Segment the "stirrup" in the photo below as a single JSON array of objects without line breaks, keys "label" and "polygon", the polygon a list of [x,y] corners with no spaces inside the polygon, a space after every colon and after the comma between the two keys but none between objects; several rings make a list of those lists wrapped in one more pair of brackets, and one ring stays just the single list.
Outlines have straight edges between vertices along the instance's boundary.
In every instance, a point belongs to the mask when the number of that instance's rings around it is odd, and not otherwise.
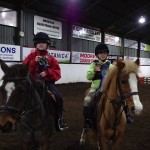
[{"label": "stirrup", "polygon": [[93,124],[91,119],[86,119],[84,125],[84,129],[86,129],[93,128]]}]

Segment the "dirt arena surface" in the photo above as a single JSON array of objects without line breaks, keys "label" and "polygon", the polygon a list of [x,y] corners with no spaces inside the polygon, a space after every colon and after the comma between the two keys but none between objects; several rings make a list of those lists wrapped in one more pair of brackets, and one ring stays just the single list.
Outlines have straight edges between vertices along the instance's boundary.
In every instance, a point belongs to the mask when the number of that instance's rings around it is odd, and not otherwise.
[{"label": "dirt arena surface", "polygon": [[[79,144],[80,137],[82,129],[83,121],[82,111],[83,103],[83,97],[84,91],[91,85],[88,83],[74,83],[70,84],[66,84],[56,85],[58,88],[62,93],[64,97],[64,107],[65,111],[64,113],[64,117],[68,123],[69,127],[68,129],[59,133],[54,133],[51,143],[51,150],[96,150],[95,148],[90,145],[82,146],[82,148]],[[139,88],[139,93],[141,101],[144,106],[144,109],[141,115],[137,117],[134,117],[135,119],[134,123],[132,124],[127,125],[126,133],[125,134],[125,138],[123,146],[123,150],[150,150],[150,85],[140,85]],[[2,134],[0,131],[0,150],[21,150],[20,141],[19,137],[16,132],[9,134]]]}]

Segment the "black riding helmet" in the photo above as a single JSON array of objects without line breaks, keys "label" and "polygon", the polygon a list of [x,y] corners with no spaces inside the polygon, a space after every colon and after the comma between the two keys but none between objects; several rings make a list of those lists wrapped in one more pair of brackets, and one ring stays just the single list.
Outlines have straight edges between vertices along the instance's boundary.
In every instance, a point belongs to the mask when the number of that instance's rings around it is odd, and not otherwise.
[{"label": "black riding helmet", "polygon": [[43,32],[41,32],[37,33],[34,37],[33,42],[34,42],[34,46],[38,43],[42,43],[40,42],[44,43],[47,43],[49,46],[50,42],[50,39],[48,35],[49,34],[47,34]]},{"label": "black riding helmet", "polygon": [[100,43],[95,47],[95,55],[96,55],[101,52],[107,52],[109,55],[109,50],[106,44]]}]

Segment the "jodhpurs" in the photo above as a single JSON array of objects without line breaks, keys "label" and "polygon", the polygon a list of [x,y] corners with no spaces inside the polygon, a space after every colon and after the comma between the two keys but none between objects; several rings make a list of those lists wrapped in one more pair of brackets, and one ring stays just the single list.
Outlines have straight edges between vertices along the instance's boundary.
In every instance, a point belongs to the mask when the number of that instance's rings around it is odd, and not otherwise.
[{"label": "jodhpurs", "polygon": [[58,89],[57,89],[53,83],[49,82],[45,82],[48,87],[49,88],[55,93],[57,100],[56,106],[57,105],[56,107],[58,108],[56,108],[58,112],[56,113],[59,113],[60,116],[62,116],[63,106],[63,99],[62,95]]},{"label": "jodhpurs", "polygon": [[96,89],[92,88],[91,88],[84,99],[84,106],[87,107],[88,107],[90,103],[94,98],[95,92],[96,94]]}]

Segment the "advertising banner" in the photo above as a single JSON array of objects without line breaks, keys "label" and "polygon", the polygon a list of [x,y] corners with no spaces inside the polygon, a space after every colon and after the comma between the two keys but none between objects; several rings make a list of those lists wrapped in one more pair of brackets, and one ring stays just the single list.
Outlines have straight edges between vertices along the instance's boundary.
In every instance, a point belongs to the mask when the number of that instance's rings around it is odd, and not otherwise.
[{"label": "advertising banner", "polygon": [[150,52],[150,45],[146,44],[145,48],[144,49],[145,52]]},{"label": "advertising banner", "polygon": [[53,20],[46,18],[38,16],[35,15],[34,18],[34,34],[37,34],[39,32],[44,32],[48,34],[50,38],[61,39],[62,39],[62,23],[58,21]]},{"label": "advertising banner", "polygon": [[20,46],[12,45],[4,44],[0,44],[0,59],[4,60],[5,61],[20,61]]},{"label": "advertising banner", "polygon": [[[90,53],[78,52],[73,51],[72,54],[72,63],[85,63],[86,64],[87,63],[88,64],[92,62],[93,62],[93,60],[97,59],[97,58],[94,53]],[[108,57],[108,61],[109,59],[111,63],[115,62],[113,61],[117,59],[118,56],[120,60],[121,59],[124,59],[120,56],[112,55],[109,55]]]},{"label": "advertising banner", "polygon": [[78,52],[72,52],[72,63],[91,63],[92,61],[96,59],[96,57],[94,53],[90,53]]},{"label": "advertising banner", "polygon": [[134,49],[138,49],[138,42],[134,40],[124,39],[124,47],[133,48]]},{"label": "advertising banner", "polygon": [[[54,50],[48,50],[48,52],[56,58],[58,62],[65,63],[69,63],[70,61],[70,52],[66,51]],[[26,56],[27,57],[28,54],[35,51],[35,50],[36,49],[32,48],[23,47],[23,58],[24,60]]]},{"label": "advertising banner", "polygon": [[10,9],[2,7],[0,7],[0,24],[14,27],[17,27],[17,11]]},{"label": "advertising banner", "polygon": [[101,35],[100,31],[96,30],[89,29],[73,25],[73,36],[74,38],[78,38],[87,40],[101,42]]},{"label": "advertising banner", "polygon": [[120,37],[108,34],[105,34],[105,44],[113,45],[117,46],[121,46],[121,38]]}]

